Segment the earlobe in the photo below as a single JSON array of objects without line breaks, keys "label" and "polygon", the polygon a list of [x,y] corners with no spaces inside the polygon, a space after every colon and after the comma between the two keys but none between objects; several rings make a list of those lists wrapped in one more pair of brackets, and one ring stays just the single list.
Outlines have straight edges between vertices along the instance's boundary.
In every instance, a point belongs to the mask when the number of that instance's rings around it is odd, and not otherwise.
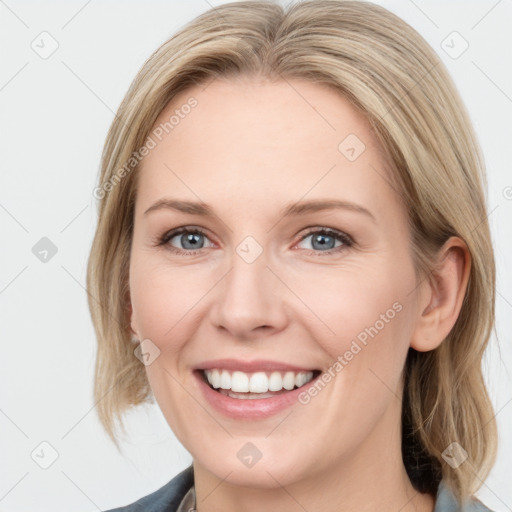
[{"label": "earlobe", "polygon": [[138,336],[134,318],[133,309],[131,302],[128,302],[128,306],[127,307],[129,319],[130,329],[132,336],[132,338],[137,337],[138,339]]},{"label": "earlobe", "polygon": [[416,320],[416,325],[411,338],[411,347],[420,352],[433,350],[439,346],[448,335],[455,324],[460,312],[466,291],[470,273],[471,261],[469,250],[463,240],[458,237],[451,237],[440,249],[436,266],[425,280],[418,294],[419,299],[418,306],[418,316]]}]

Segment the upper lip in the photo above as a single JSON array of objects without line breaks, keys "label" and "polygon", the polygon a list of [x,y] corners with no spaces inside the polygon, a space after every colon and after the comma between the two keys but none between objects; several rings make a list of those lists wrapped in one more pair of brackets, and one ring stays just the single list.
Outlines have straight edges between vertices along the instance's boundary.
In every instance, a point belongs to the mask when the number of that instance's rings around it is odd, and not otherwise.
[{"label": "upper lip", "polygon": [[194,369],[199,370],[216,369],[225,369],[234,371],[238,370],[246,373],[261,371],[284,371],[305,372],[314,371],[314,368],[307,368],[282,362],[262,359],[249,361],[232,359],[226,358],[228,359],[220,359],[205,361],[197,365]]}]

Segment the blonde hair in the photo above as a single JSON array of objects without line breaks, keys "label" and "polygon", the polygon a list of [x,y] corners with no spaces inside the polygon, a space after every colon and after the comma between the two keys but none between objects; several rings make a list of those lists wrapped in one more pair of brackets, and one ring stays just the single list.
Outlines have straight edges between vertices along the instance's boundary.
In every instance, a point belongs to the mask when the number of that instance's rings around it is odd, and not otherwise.
[{"label": "blonde hair", "polygon": [[[108,133],[103,152],[99,189],[98,223],[88,263],[87,276],[89,304],[98,342],[94,389],[97,412],[106,431],[118,448],[115,421],[124,429],[122,416],[129,407],[153,400],[144,367],[134,355],[134,345],[130,341],[128,272],[137,181],[137,161],[131,160],[145,144],[159,114],[178,92],[219,77],[258,76],[274,80],[303,79],[333,87],[365,115],[393,164],[394,178],[408,211],[412,238],[411,248],[419,279],[429,279],[439,247],[453,234],[465,241],[472,259],[469,281],[461,311],[453,330],[436,350],[422,353],[410,348],[405,366],[402,422],[403,460],[412,483],[419,491],[434,494],[442,477],[460,501],[477,491],[495,461],[497,440],[496,423],[482,373],[482,358],[494,325],[495,267],[484,194],[487,186],[483,161],[468,115],[453,82],[439,57],[413,28],[383,7],[361,1],[327,0],[307,0],[284,9],[275,3],[260,1],[233,2],[209,10],[186,25],[158,49],[142,67],[123,100]],[[468,453],[468,460],[454,469],[441,454],[454,441]]]}]

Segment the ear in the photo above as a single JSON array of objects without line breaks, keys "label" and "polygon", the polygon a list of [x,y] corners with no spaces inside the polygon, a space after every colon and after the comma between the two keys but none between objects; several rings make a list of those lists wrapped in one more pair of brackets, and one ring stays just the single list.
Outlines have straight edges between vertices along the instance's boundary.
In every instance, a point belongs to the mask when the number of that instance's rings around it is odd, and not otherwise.
[{"label": "ear", "polygon": [[439,346],[451,331],[459,315],[467,287],[471,264],[471,256],[464,241],[458,237],[450,237],[438,253],[437,263],[431,274],[423,282],[418,295],[418,316],[411,340],[410,346],[416,350],[421,352],[433,350]]},{"label": "ear", "polygon": [[128,311],[129,320],[130,326],[130,330],[132,334],[132,338],[133,337],[139,338],[135,324],[134,318],[133,309],[131,302],[132,301],[128,301],[127,309]]}]

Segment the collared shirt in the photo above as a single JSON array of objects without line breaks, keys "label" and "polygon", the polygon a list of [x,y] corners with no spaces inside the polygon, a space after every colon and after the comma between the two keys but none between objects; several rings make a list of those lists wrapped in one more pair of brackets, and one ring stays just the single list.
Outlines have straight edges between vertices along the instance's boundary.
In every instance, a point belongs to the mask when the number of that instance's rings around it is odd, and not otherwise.
[{"label": "collared shirt", "polygon": [[[119,508],[109,510],[104,512],[189,512],[195,510],[196,499],[194,483],[193,466],[190,465],[161,488],[129,505]],[[442,481],[437,493],[434,512],[493,512],[475,498],[468,500],[461,508],[457,503],[456,499],[448,487]]]}]

